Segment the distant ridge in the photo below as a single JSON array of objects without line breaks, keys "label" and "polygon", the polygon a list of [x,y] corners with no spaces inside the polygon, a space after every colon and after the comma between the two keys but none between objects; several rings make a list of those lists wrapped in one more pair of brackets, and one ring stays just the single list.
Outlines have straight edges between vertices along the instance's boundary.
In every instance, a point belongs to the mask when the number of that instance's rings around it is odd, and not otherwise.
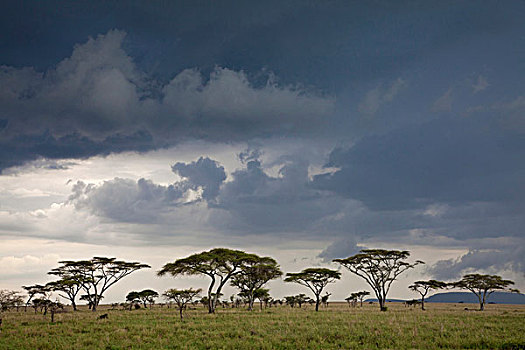
[{"label": "distant ridge", "polygon": [[[443,293],[438,293],[426,298],[424,302],[447,303],[479,303],[477,298],[472,292],[447,292]],[[487,298],[487,303],[506,304],[525,304],[525,294],[502,292],[494,292]],[[387,299],[387,302],[403,302],[406,300],[400,299]],[[377,299],[367,299],[366,302],[377,302]],[[421,299],[416,297],[413,299]]]},{"label": "distant ridge", "polygon": [[[473,293],[469,292],[448,292],[446,293],[438,293],[426,298],[425,302],[450,303],[458,303],[462,302],[467,303],[477,303],[479,302],[477,298]],[[525,294],[512,293],[504,292],[494,292],[487,298],[487,303],[506,304],[525,304]]]}]

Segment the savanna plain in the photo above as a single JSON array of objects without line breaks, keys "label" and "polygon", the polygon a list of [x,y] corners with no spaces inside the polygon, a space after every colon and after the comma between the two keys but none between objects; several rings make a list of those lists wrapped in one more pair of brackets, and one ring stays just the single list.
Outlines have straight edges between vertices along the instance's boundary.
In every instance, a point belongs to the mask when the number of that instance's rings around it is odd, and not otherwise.
[{"label": "savanna plain", "polygon": [[[366,304],[361,307],[350,307],[344,303],[332,303],[315,312],[312,306],[291,308],[285,305],[251,311],[240,308],[218,308],[215,314],[208,314],[207,309],[197,306],[186,311],[184,321],[180,320],[178,309],[155,306],[151,309],[125,310],[101,306],[97,313],[85,309],[55,314],[55,322],[51,323],[49,315],[35,314],[32,309],[6,312],[2,315],[3,321],[0,334],[0,349],[357,349],[433,349],[442,348],[465,349],[525,349],[525,305],[488,305],[485,311],[473,311],[479,306],[472,304],[448,304],[428,303],[426,312],[418,308],[406,307],[400,303],[388,303],[388,311],[382,313],[376,304]],[[108,314],[108,318],[100,319],[102,314]]]}]

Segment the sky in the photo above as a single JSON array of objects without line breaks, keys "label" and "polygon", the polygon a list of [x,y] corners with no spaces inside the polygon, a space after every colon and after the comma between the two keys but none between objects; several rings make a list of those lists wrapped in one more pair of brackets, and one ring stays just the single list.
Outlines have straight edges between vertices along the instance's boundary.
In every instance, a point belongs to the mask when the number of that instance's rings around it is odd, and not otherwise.
[{"label": "sky", "polygon": [[[276,258],[286,273],[314,266],[341,268],[331,260],[350,256],[365,248],[410,250],[410,261],[426,261],[400,278],[388,297],[415,298],[406,286],[417,279],[457,280],[466,273],[499,274],[525,290],[525,21],[524,1],[156,1],[5,1],[0,17],[0,259],[0,289],[13,289],[54,279],[46,274],[61,261],[107,256],[150,264],[153,268],[136,272],[110,289],[106,301],[122,301],[129,290],[205,287],[206,278],[158,278],[155,274],[165,263],[215,247],[227,247]],[[343,280],[328,287],[338,301],[368,285],[343,269]],[[268,284],[275,298],[306,291],[278,280]]]}]

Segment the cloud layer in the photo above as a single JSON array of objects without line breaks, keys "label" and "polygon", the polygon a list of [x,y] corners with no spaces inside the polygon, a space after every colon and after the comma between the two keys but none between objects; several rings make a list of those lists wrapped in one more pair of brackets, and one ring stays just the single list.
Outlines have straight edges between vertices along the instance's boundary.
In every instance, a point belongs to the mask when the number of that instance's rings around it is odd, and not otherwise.
[{"label": "cloud layer", "polygon": [[0,71],[1,135],[0,170],[38,157],[55,158],[78,158],[129,150],[143,151],[173,145],[187,139],[202,139],[214,141],[242,141],[250,138],[283,135],[301,135],[317,129],[334,108],[334,99],[313,94],[299,87],[280,86],[270,73],[264,84],[253,85],[244,72],[217,67],[206,78],[196,69],[187,69],[177,74],[166,84],[159,82],[138,69],[131,58],[122,48],[125,32],[113,30],[74,47],[72,55],[44,73],[38,72],[31,68],[17,68],[2,66]]}]

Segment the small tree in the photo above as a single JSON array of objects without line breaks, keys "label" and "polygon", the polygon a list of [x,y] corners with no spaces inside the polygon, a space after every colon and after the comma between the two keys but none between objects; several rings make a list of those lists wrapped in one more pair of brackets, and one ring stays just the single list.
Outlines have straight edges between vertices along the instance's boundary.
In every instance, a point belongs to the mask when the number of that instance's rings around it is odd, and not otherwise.
[{"label": "small tree", "polygon": [[[260,306],[260,310],[262,310],[264,301],[270,298],[269,289],[262,288],[258,288],[253,292],[253,296],[254,298],[259,300]],[[252,305],[253,307],[253,303],[252,301]]]},{"label": "small tree", "polygon": [[351,306],[355,308],[355,307],[357,303],[357,298],[356,293],[351,293],[351,295],[345,299],[350,307]]},{"label": "small tree", "polygon": [[467,274],[459,281],[447,284],[451,287],[469,290],[477,296],[480,306],[480,311],[483,311],[488,297],[496,290],[507,290],[511,292],[519,293],[518,289],[513,289],[507,288],[511,285],[514,285],[514,282],[510,280],[505,280],[501,277],[497,275],[468,274]]},{"label": "small tree", "polygon": [[381,312],[387,310],[385,306],[387,295],[393,282],[404,272],[409,269],[414,267],[419,264],[425,263],[419,260],[412,264],[405,261],[411,254],[407,251],[390,250],[376,249],[363,249],[359,254],[343,259],[336,259],[333,261],[339,263],[353,273],[364,279],[372,288],[379,302]]},{"label": "small tree", "polygon": [[58,262],[63,265],[50,271],[49,274],[51,274],[77,282],[87,294],[92,311],[95,311],[100,302],[101,297],[110,287],[123,278],[136,271],[145,268],[150,268],[149,265],[136,262],[132,262],[120,261],[115,258],[98,257],[94,257],[90,260],[70,261],[64,261]]},{"label": "small tree", "polygon": [[245,260],[244,264],[242,265],[240,273],[232,277],[231,281],[231,285],[239,288],[243,296],[245,296],[248,300],[248,310],[253,310],[254,299],[259,298],[255,296],[256,291],[262,288],[268,281],[280,277],[282,273],[277,263],[273,258],[267,257],[261,257],[255,256]]},{"label": "small tree", "polygon": [[6,311],[10,309],[11,308],[16,307],[17,311],[18,311],[19,306],[23,304],[23,298],[18,291],[4,290],[0,290],[0,311]]},{"label": "small tree", "polygon": [[81,284],[73,279],[64,278],[60,280],[47,283],[46,286],[52,291],[57,291],[65,293],[63,294],[59,294],[62,298],[67,299],[71,302],[72,307],[74,311],[77,311],[77,306],[75,301],[77,295],[81,289]]},{"label": "small tree", "polygon": [[129,310],[131,311],[134,305],[138,303],[140,303],[140,292],[136,291],[130,291],[126,296],[126,300],[129,304]]},{"label": "small tree", "polygon": [[181,321],[183,321],[183,312],[186,308],[188,304],[192,302],[193,298],[197,297],[202,290],[200,289],[194,289],[188,289],[183,290],[175,289],[170,289],[163,293],[163,296],[168,300],[172,300],[176,303],[179,310]]},{"label": "small tree", "polygon": [[305,286],[311,290],[314,294],[316,299],[316,305],[315,310],[318,311],[320,302],[320,296],[324,288],[330,283],[332,283],[339,279],[341,275],[338,271],[332,270],[325,268],[308,268],[298,273],[287,273],[285,280],[285,282],[290,282],[297,283],[301,285]]},{"label": "small tree", "polygon": [[[233,250],[225,248],[216,248],[211,250],[192,255],[186,258],[176,260],[175,262],[165,264],[158,274],[160,276],[167,274],[174,276],[185,275],[207,275],[211,280],[207,293],[208,309],[208,313],[214,313],[222,289],[227,282],[233,277],[241,273],[243,266],[249,261],[260,258],[256,255],[247,253],[239,250]],[[214,293],[214,286],[216,288]]]},{"label": "small tree", "polygon": [[[22,286],[23,289],[27,292],[28,296],[28,300],[26,301],[25,310],[26,312],[27,308],[27,307],[35,296],[40,295],[44,296],[46,300],[50,291],[49,287],[43,285],[35,284],[36,285],[26,286]],[[35,308],[35,312],[36,314],[36,310]]]},{"label": "small tree", "polygon": [[348,301],[348,302],[352,301],[352,305],[355,307],[358,300],[360,303],[360,307],[364,306],[363,305],[363,301],[364,297],[370,295],[370,292],[366,291],[359,291],[361,292],[357,292],[351,293],[351,294],[348,298],[344,299]]},{"label": "small tree", "polygon": [[149,289],[145,289],[147,290],[143,290],[138,293],[138,297],[142,302],[144,306],[144,308],[147,308],[147,303],[149,303],[151,307],[154,302],[154,299],[158,297],[159,295],[156,291]]},{"label": "small tree", "polygon": [[429,280],[427,281],[417,281],[412,284],[408,288],[414,291],[419,293],[421,296],[421,306],[422,310],[425,310],[424,303],[425,298],[429,291],[444,288],[448,285],[444,282],[433,280]]}]

